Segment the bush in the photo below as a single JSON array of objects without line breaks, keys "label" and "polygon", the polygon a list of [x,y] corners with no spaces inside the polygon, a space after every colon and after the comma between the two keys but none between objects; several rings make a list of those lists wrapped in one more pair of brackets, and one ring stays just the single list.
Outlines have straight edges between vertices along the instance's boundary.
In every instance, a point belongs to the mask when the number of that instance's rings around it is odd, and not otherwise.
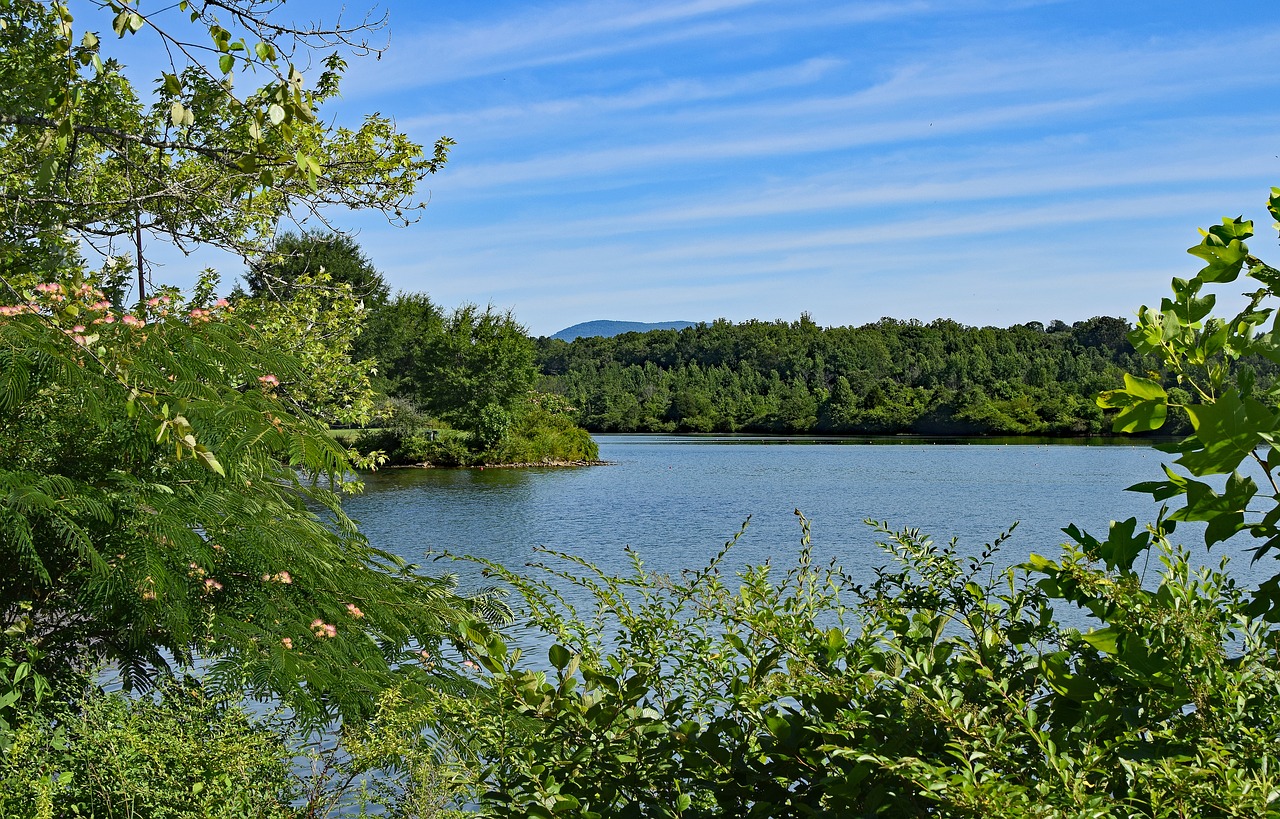
[{"label": "bush", "polygon": [[255,723],[243,709],[208,697],[198,685],[169,680],[153,698],[129,699],[117,694],[85,696],[76,711],[51,718],[33,719],[19,728],[9,752],[0,759],[0,817],[106,817],[266,819],[298,816],[291,803],[300,793],[291,765],[293,754],[280,731]]},{"label": "bush", "polygon": [[[1066,547],[1060,562],[1035,557],[1027,566],[998,570],[999,539],[976,558],[960,558],[955,542],[939,546],[917,531],[879,528],[890,563],[864,588],[830,567],[813,566],[807,540],[791,570],[749,566],[729,585],[719,575],[725,551],[703,569],[676,580],[647,573],[636,559],[634,575],[611,578],[581,559],[561,555],[544,582],[487,564],[522,593],[526,616],[554,640],[545,664],[526,662],[497,643],[475,654],[491,687],[491,698],[446,697],[421,716],[446,735],[465,739],[483,775],[474,782],[483,815],[687,817],[892,816],[1261,816],[1275,809],[1280,786],[1280,670],[1267,628],[1242,614],[1246,602],[1222,570],[1194,570],[1158,529],[1136,534],[1133,520],[1117,525],[1108,541]],[[1150,542],[1163,567],[1158,584],[1146,591],[1131,566],[1108,566],[1119,543]],[[1055,598],[1087,608],[1099,621],[1085,633],[1060,624],[1051,605]],[[575,612],[556,593],[565,578],[595,595],[593,611]]]},{"label": "bush", "polygon": [[552,412],[535,405],[523,413],[504,439],[493,449],[484,453],[482,457],[486,462],[503,463],[527,463],[593,461],[599,457],[598,447],[587,431],[577,426],[569,416]]},{"label": "bush", "polygon": [[531,464],[557,462],[590,461],[598,458],[598,447],[587,432],[576,425],[566,413],[557,407],[545,408],[546,396],[536,396],[541,402],[530,402],[513,418],[496,406],[486,407],[476,433],[450,429],[417,411],[410,402],[390,398],[381,409],[383,427],[363,431],[352,445],[360,452],[382,451],[391,465],[429,464],[439,466],[467,466],[485,464]]}]

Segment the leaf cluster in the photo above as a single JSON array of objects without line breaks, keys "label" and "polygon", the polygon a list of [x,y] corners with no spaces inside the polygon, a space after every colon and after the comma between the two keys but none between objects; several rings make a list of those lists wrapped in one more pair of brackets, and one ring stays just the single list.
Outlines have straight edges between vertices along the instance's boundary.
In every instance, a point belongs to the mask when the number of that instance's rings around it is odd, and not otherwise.
[{"label": "leaf cluster", "polygon": [[[421,205],[413,197],[417,183],[444,165],[451,140],[441,138],[430,156],[383,117],[371,114],[355,128],[331,125],[321,117],[322,105],[336,95],[346,62],[342,52],[367,25],[303,28],[272,22],[276,4],[253,0],[189,4],[149,11],[134,3],[114,0],[85,4],[90,28],[81,29],[66,3],[37,0],[4,0],[0,5],[0,83],[8,90],[0,106],[0,198],[7,214],[0,224],[0,267],[42,279],[57,269],[67,248],[83,241],[109,259],[119,251],[115,241],[127,239],[130,249],[152,236],[187,251],[208,244],[250,256],[270,241],[281,218],[324,217],[324,209],[333,205],[382,211],[393,222],[406,223]],[[116,38],[151,37],[171,61],[148,94],[130,82],[110,53],[110,36],[92,30],[93,22],[109,23]],[[308,80],[303,70],[312,60],[321,69]],[[250,80],[247,90],[238,90],[237,80]]]},{"label": "leaf cluster", "polygon": [[[1280,272],[1250,253],[1246,241],[1253,236],[1253,223],[1237,217],[1202,231],[1202,241],[1187,252],[1207,263],[1190,279],[1174,278],[1171,296],[1163,298],[1158,309],[1143,306],[1130,338],[1136,349],[1156,359],[1159,371],[1147,377],[1125,376],[1125,387],[1102,393],[1097,400],[1101,407],[1119,410],[1113,425],[1118,432],[1141,432],[1159,427],[1170,407],[1180,408],[1190,420],[1191,434],[1160,448],[1178,457],[1164,467],[1165,479],[1137,484],[1130,489],[1149,494],[1158,501],[1180,501],[1182,505],[1167,516],[1170,525],[1182,520],[1204,523],[1204,541],[1208,548],[1246,532],[1254,539],[1253,558],[1257,560],[1280,547],[1280,492],[1274,475],[1280,459],[1275,440],[1280,430],[1280,385],[1258,375],[1257,362],[1280,363],[1280,338],[1274,304],[1280,295]],[[1237,313],[1226,319],[1213,316],[1219,298],[1212,288],[1237,282],[1241,277],[1252,282]],[[1280,621],[1280,579],[1278,575],[1263,583],[1254,600],[1252,613]],[[1280,220],[1280,189],[1273,189],[1268,207]]]},{"label": "leaf cluster", "polygon": [[40,819],[44,817],[141,816],[172,819],[202,817],[213,819],[285,819],[299,815],[290,805],[299,794],[298,781],[291,769],[292,753],[278,730],[254,722],[244,709],[212,697],[189,681],[171,680],[162,684],[154,696],[131,700],[117,694],[90,693],[72,710],[64,710],[55,717],[35,717],[23,723],[8,751],[0,760],[0,815],[22,819]]}]

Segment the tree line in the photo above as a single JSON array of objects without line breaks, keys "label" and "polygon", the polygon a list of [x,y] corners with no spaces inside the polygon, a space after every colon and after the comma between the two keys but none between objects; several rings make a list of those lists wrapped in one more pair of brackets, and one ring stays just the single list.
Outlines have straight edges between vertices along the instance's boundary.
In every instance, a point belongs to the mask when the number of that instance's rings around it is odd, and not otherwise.
[{"label": "tree line", "polygon": [[563,341],[544,337],[537,340],[542,389],[559,392],[577,408],[576,420],[590,430],[604,432],[695,432],[993,434],[1071,436],[1103,433],[1108,423],[1093,396],[1120,384],[1123,373],[1159,369],[1155,359],[1138,353],[1126,337],[1132,328],[1124,319],[1101,316],[1073,324],[1032,322],[1007,328],[965,326],[945,318],[928,323],[887,318],[863,326],[822,328],[805,315],[796,321],[717,321],[680,330],[663,330]]},{"label": "tree line", "polygon": [[[720,321],[683,328],[577,338],[573,343],[546,337],[532,340],[511,313],[467,304],[447,311],[421,293],[393,293],[351,237],[313,232],[277,236],[270,252],[257,257],[245,276],[248,299],[295,303],[309,289],[345,288],[363,304],[360,333],[351,342],[351,358],[372,363],[372,385],[383,400],[358,446],[387,452],[394,462],[462,463],[590,459],[595,451],[578,427],[597,432],[716,432],[1070,436],[1106,434],[1109,419],[1093,397],[1120,384],[1124,373],[1157,370],[1159,362],[1136,351],[1127,336],[1133,327],[1124,319],[1102,316],[1073,324],[1032,322],[1008,328],[969,327],[944,318],[928,323],[887,318],[859,327],[820,327],[804,314],[798,321]],[[1165,433],[1185,430],[1186,418],[1176,413]],[[1269,374],[1265,361],[1253,363]]]}]

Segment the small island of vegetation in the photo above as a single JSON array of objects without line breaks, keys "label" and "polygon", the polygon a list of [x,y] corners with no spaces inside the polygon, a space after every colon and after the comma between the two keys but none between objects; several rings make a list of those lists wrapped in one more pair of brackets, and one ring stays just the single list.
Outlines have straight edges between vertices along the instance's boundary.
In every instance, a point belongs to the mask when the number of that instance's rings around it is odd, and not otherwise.
[{"label": "small island of vegetation", "polygon": [[[344,427],[336,434],[378,466],[579,465],[598,462],[598,448],[588,433],[572,421],[573,408],[558,395],[533,390],[537,379],[534,343],[511,314],[467,304],[446,312],[421,293],[390,293],[388,285],[350,237],[326,232],[285,233],[274,238],[269,249],[255,257],[245,277],[249,290],[232,293],[231,304],[261,312],[286,311],[307,316],[332,365],[338,358],[359,370],[348,382],[343,413],[330,406],[323,417]],[[358,417],[349,411],[358,405],[364,412]]]}]

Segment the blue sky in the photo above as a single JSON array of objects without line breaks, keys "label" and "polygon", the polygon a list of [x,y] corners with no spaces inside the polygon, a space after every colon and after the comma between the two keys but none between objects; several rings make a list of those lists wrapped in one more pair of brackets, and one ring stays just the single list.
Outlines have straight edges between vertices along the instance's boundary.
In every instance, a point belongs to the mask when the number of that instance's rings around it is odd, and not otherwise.
[{"label": "blue sky", "polygon": [[[999,325],[1133,313],[1163,296],[1170,276],[1194,272],[1195,229],[1232,214],[1257,219],[1264,255],[1275,247],[1264,205],[1269,185],[1280,184],[1279,20],[1273,3],[1094,2],[711,0],[476,2],[395,0],[382,6],[390,15],[390,49],[377,61],[352,61],[338,117],[380,110],[423,143],[445,134],[458,141],[447,169],[423,187],[430,203],[420,224],[397,231],[364,216],[339,216],[395,288],[425,292],[446,306],[468,301],[508,308],[536,335],[588,320],[795,319],[805,310],[821,325],[862,324],[885,316]],[[306,14],[312,6],[290,4],[284,14]]]}]

